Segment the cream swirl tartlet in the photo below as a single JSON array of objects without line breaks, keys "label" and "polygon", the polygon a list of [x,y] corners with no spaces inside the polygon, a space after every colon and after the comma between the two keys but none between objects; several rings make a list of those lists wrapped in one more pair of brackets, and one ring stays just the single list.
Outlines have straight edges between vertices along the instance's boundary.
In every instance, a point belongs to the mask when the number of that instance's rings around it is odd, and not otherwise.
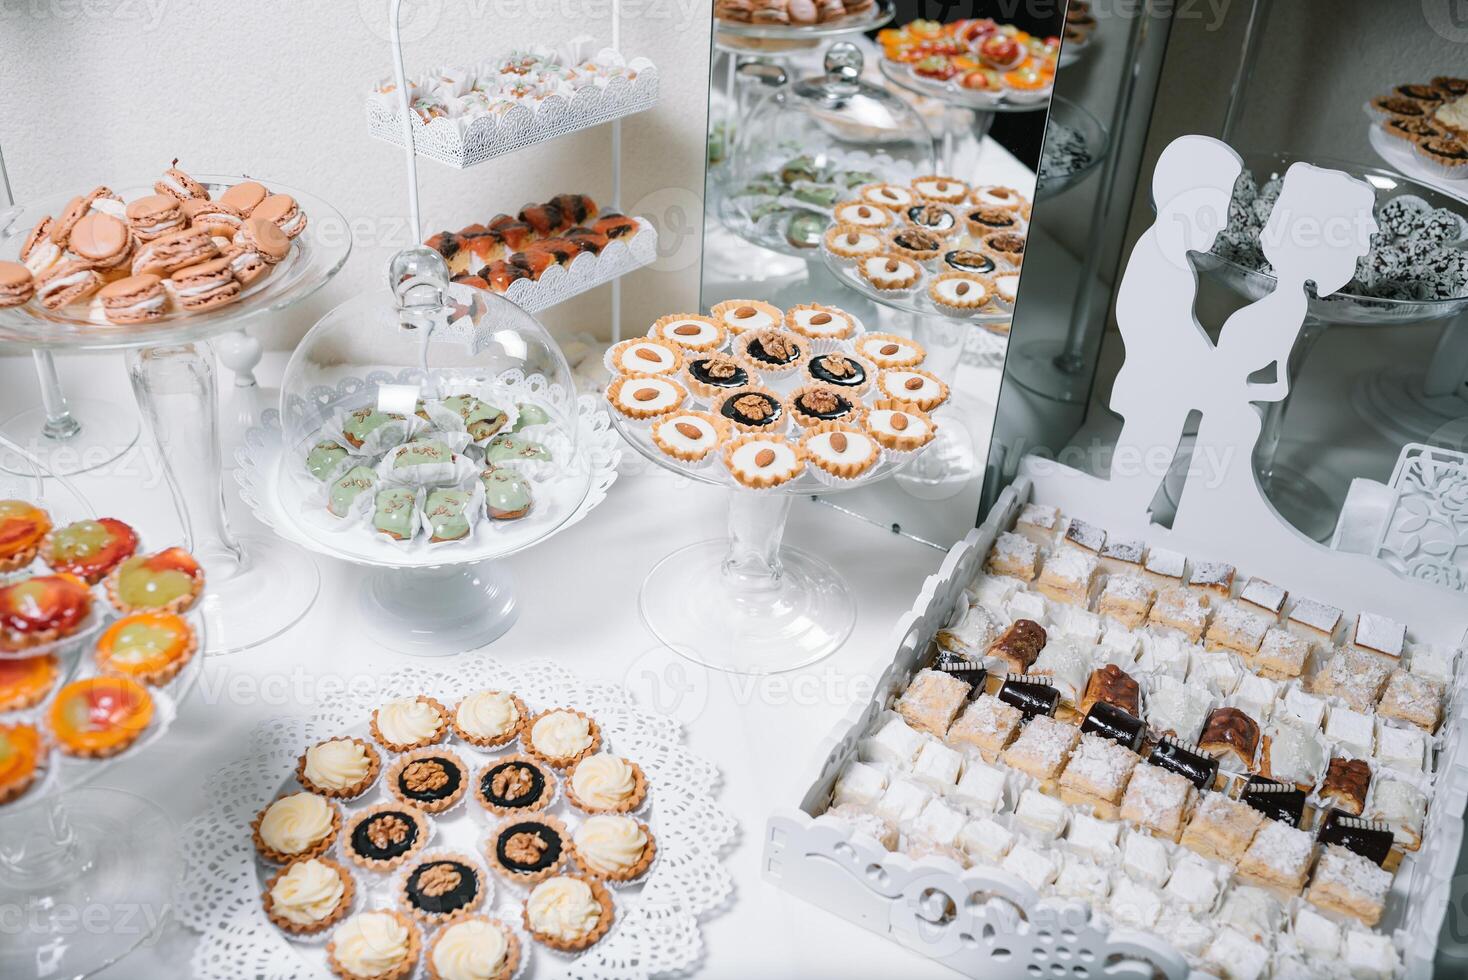
[{"label": "cream swirl tartlet", "polygon": [[418,962],[422,940],[420,929],[404,914],[391,910],[379,910],[359,913],[345,920],[335,929],[327,946],[328,961],[333,973],[344,980],[398,980],[411,975]]},{"label": "cream swirl tartlet", "polygon": [[557,876],[541,882],[531,892],[524,906],[524,920],[526,928],[536,940],[552,948],[572,952],[584,950],[602,938],[611,927],[614,916],[614,908],[609,891],[599,881],[573,876]]},{"label": "cream swirl tartlet", "polygon": [[278,863],[284,863],[321,854],[330,847],[340,828],[340,812],[323,797],[309,792],[299,792],[276,799],[260,812],[253,825],[255,846],[260,854],[268,860]]},{"label": "cream swirl tartlet", "polygon": [[592,719],[578,711],[567,708],[558,708],[544,712],[530,720],[522,743],[528,752],[555,768],[566,769],[576,764],[584,757],[596,751],[601,742],[599,727]]},{"label": "cream swirl tartlet", "polygon": [[587,812],[629,812],[638,808],[646,798],[647,785],[644,773],[637,764],[611,753],[599,753],[585,757],[571,770],[568,782],[568,799],[577,808]]},{"label": "cream swirl tartlet", "polygon": [[656,845],[648,828],[631,817],[615,814],[589,816],[575,830],[572,841],[577,863],[590,875],[618,882],[632,881],[647,872],[656,853]]},{"label": "cream swirl tartlet", "polygon": [[425,962],[427,974],[430,980],[508,980],[517,970],[521,954],[519,940],[503,923],[485,916],[476,915],[457,918],[440,929],[429,946]]},{"label": "cream swirl tartlet", "polygon": [[375,748],[364,740],[353,738],[339,738],[322,742],[309,748],[301,757],[298,764],[297,779],[306,789],[327,797],[349,799],[360,795],[368,789],[375,780],[380,770],[380,758]]},{"label": "cream swirl tartlet", "polygon": [[442,740],[449,730],[449,714],[443,705],[425,694],[414,697],[396,699],[385,703],[373,711],[371,725],[373,737],[382,745],[392,751],[404,751],[432,744]]},{"label": "cream swirl tartlet", "polygon": [[307,935],[319,932],[341,919],[351,907],[355,893],[355,884],[350,874],[335,862],[321,858],[308,858],[290,864],[275,875],[267,884],[263,899],[264,910],[272,922],[287,932]]},{"label": "cream swirl tartlet", "polygon": [[465,696],[456,706],[453,718],[453,729],[458,736],[467,742],[480,747],[497,747],[510,743],[520,732],[521,725],[527,714],[525,706],[517,696],[508,692],[492,690],[481,690]]}]

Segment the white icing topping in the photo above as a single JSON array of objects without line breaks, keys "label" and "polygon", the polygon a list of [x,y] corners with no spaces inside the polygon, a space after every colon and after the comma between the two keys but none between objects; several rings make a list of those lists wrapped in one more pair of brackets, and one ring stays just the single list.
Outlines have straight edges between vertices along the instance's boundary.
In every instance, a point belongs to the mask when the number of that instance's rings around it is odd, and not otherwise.
[{"label": "white icing topping", "polygon": [[314,786],[329,790],[342,790],[360,783],[369,771],[370,765],[366,750],[363,746],[349,739],[337,739],[318,744],[307,750],[303,775]]},{"label": "white icing topping", "polygon": [[646,342],[638,342],[622,347],[617,356],[617,362],[620,369],[630,373],[659,373],[673,370],[677,363],[674,354],[663,345]]},{"label": "white icing topping", "polygon": [[500,738],[512,731],[520,720],[519,712],[511,695],[505,692],[484,690],[466,696],[457,707],[455,721],[460,730],[468,734],[485,738]]},{"label": "white icing topping", "polygon": [[882,240],[877,236],[867,232],[857,232],[857,242],[848,241],[848,232],[843,229],[835,229],[827,242],[833,244],[833,250],[850,254],[868,254],[879,251],[882,246]]},{"label": "white icing topping", "polygon": [[[879,378],[882,388],[893,398],[918,402],[941,398],[943,394],[940,383],[920,373],[896,370],[884,372]],[[913,378],[921,381],[921,386],[916,388],[905,387]]]},{"label": "white icing topping", "polygon": [[838,221],[863,227],[883,227],[891,222],[891,214],[881,208],[859,203],[848,203],[837,208],[835,216]]},{"label": "white icing topping", "polygon": [[[663,411],[677,406],[682,400],[682,396],[678,388],[662,378],[639,378],[626,380],[619,388],[617,394],[618,403],[625,408],[641,412],[654,412]],[[635,397],[638,392],[650,390],[656,392],[655,397],[645,400],[639,400]]]},{"label": "white icing topping", "polygon": [[995,207],[1018,210],[1022,205],[1022,199],[1012,191],[1004,191],[1001,195],[996,193],[997,187],[982,187],[974,190],[974,197],[978,203]]},{"label": "white icing topping", "polygon": [[617,756],[605,753],[598,753],[582,760],[576,767],[571,776],[571,787],[578,800],[587,807],[601,809],[613,809],[619,807],[632,797],[636,789],[636,780],[633,768],[627,761]]},{"label": "white icing topping", "polygon": [[[860,346],[860,352],[880,364],[902,361],[909,361],[917,357],[919,353],[916,348],[901,341],[887,336],[870,336],[862,339]],[[898,346],[898,350],[888,355],[881,352],[883,347],[894,344]]]},{"label": "white icing topping", "polygon": [[419,698],[404,698],[388,702],[378,709],[376,717],[377,730],[389,742],[399,745],[413,745],[431,740],[442,730],[443,718],[435,706]]},{"label": "white icing topping", "polygon": [[597,927],[603,910],[589,885],[578,879],[566,877],[554,877],[536,886],[526,904],[526,914],[532,928],[539,933],[567,942],[574,942],[587,936]]},{"label": "white icing topping", "polygon": [[[935,292],[946,302],[952,304],[962,303],[967,305],[976,306],[982,305],[987,298],[987,288],[977,280],[961,278],[939,280],[934,286]],[[964,292],[960,293],[960,286],[964,287]]]},{"label": "white icing topping", "polygon": [[569,711],[552,711],[539,718],[532,727],[530,735],[533,746],[545,756],[555,759],[566,759],[577,755],[593,744],[589,720]]},{"label": "white icing topping", "polygon": [[[897,437],[920,437],[926,433],[928,429],[924,420],[917,416],[909,413],[901,413],[886,409],[877,409],[869,413],[867,420],[868,427],[873,431]],[[902,414],[906,416],[907,422],[906,428],[900,430],[894,427],[892,423],[893,415]]]},{"label": "white icing topping", "polygon": [[623,872],[635,865],[642,857],[648,843],[647,834],[635,820],[618,814],[587,817],[572,835],[578,860],[593,871],[605,874]]},{"label": "white icing topping", "polygon": [[434,970],[442,980],[485,980],[498,974],[503,969],[509,948],[505,932],[502,928],[482,919],[472,919],[448,926],[439,935],[434,943],[431,957]]},{"label": "white icing topping", "polygon": [[995,290],[1001,300],[1011,303],[1015,300],[1020,279],[1019,274],[1002,274],[994,278]]},{"label": "white icing topping", "polygon": [[277,880],[270,890],[273,914],[295,924],[306,926],[320,922],[337,909],[345,892],[345,885],[340,874],[333,868],[316,859],[293,863]]},{"label": "white icing topping", "polygon": [[[800,309],[792,311],[792,317],[796,324],[806,333],[820,336],[843,337],[850,332],[852,325],[850,319],[841,312],[828,309]],[[812,322],[812,318],[819,314],[824,314],[829,317],[828,321],[818,324]]]},{"label": "white icing topping", "polygon": [[874,442],[861,433],[852,431],[842,431],[847,443],[843,450],[836,450],[832,444],[830,432],[821,432],[805,441],[805,446],[811,452],[835,463],[861,463],[875,455],[876,447]]},{"label": "white icing topping", "polygon": [[[685,346],[703,346],[715,343],[719,340],[719,333],[715,326],[701,319],[687,318],[666,321],[659,328],[660,337],[673,343]],[[690,327],[698,328],[696,334],[677,334],[676,329]]]},{"label": "white icing topping", "polygon": [[400,965],[409,954],[409,932],[407,926],[387,912],[366,912],[351,917],[335,930],[332,938],[335,959],[352,974],[364,977],[374,977],[387,973]]},{"label": "white icing topping", "polygon": [[[729,465],[733,469],[752,474],[789,473],[799,466],[799,458],[789,444],[782,441],[755,439],[746,442],[734,450],[729,459]],[[761,466],[756,463],[757,456],[765,450],[773,450],[775,459],[766,466]]]},{"label": "white icing topping", "polygon": [[754,311],[752,315],[745,317],[736,317],[736,312],[741,308],[741,304],[735,304],[724,311],[721,317],[722,321],[732,329],[742,332],[764,329],[778,324],[778,319],[766,310],[760,307],[750,306]]},{"label": "white icing topping", "polygon": [[940,197],[951,200],[961,200],[967,193],[966,187],[961,183],[951,180],[933,178],[914,182],[914,186],[919,193],[928,197]]},{"label": "white icing topping", "polygon": [[[904,283],[913,279],[916,274],[916,268],[903,259],[892,259],[886,256],[874,256],[863,260],[862,264],[866,277],[879,285]],[[894,261],[897,266],[896,271],[889,271],[888,264]]]},{"label": "white icing topping", "polygon": [[[664,443],[687,454],[706,453],[718,442],[718,433],[716,427],[707,420],[695,415],[680,414],[671,416],[657,425],[658,438]],[[701,434],[697,439],[690,438],[678,429],[679,423],[697,428]]]},{"label": "white icing topping", "polygon": [[903,207],[915,203],[916,198],[913,193],[904,188],[887,185],[878,185],[865,189],[862,193],[863,198],[869,202],[887,207]]},{"label": "white icing topping", "polygon": [[324,798],[305,792],[300,792],[281,798],[270,805],[261,821],[259,829],[261,840],[274,851],[288,855],[301,853],[330,833],[333,822],[332,810]]}]

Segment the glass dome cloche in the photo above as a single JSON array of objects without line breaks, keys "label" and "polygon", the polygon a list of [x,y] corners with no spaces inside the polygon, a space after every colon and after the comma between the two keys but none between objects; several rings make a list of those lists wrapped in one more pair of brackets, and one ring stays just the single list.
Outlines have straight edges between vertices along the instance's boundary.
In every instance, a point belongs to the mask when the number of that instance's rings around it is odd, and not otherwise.
[{"label": "glass dome cloche", "polygon": [[817,257],[823,234],[839,205],[857,199],[859,188],[878,182],[908,183],[912,178],[936,173],[933,139],[919,114],[903,98],[859,78],[864,64],[860,49],[849,42],[837,42],[825,53],[823,74],[801,78],[768,92],[756,101],[742,120],[719,186],[719,217],[728,229],[751,243],[799,257]]},{"label": "glass dome cloche", "polygon": [[452,281],[441,257],[429,248],[411,248],[395,256],[389,272],[389,288],[365,291],[331,310],[302,339],[288,365],[282,387],[282,445],[277,486],[297,530],[325,552],[367,565],[432,567],[495,559],[527,547],[561,527],[583,504],[592,483],[592,468],[583,450],[583,418],[569,365],[546,329],[528,312],[490,292]]}]

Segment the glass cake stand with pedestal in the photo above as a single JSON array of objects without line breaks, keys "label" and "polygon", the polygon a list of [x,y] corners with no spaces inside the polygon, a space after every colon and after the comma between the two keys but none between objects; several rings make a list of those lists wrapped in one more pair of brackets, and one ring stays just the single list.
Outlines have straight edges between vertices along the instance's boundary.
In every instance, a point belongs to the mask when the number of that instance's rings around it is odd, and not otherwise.
[{"label": "glass cake stand with pedestal", "polygon": [[[132,387],[165,464],[165,473],[184,532],[184,544],[204,566],[210,585],[202,613],[210,625],[210,653],[231,652],[255,646],[290,628],[312,606],[319,591],[319,572],[309,556],[268,534],[237,533],[230,528],[224,509],[216,372],[209,339],[238,331],[279,314],[316,292],[343,267],[352,241],[345,218],[321,198],[265,179],[272,192],[292,195],[309,223],[271,274],[248,287],[235,303],[189,316],[174,310],[154,321],[130,325],[109,324],[89,303],[50,312],[35,302],[0,310],[0,344],[30,350],[126,350]],[[28,231],[42,215],[62,213],[68,199],[52,198],[22,205],[22,215],[0,234],[0,258],[14,260]],[[215,196],[242,177],[194,175]],[[115,187],[125,202],[154,193],[151,183]]]},{"label": "glass cake stand with pedestal", "polygon": [[[489,643],[513,626],[519,610],[507,558],[577,523],[604,499],[621,457],[617,439],[595,395],[577,396],[569,367],[556,343],[534,317],[498,294],[451,282],[441,256],[420,246],[398,254],[389,271],[390,288],[364,292],[327,313],[297,346],[282,383],[282,410],[248,433],[236,475],[253,513],[283,539],[323,556],[370,569],[358,603],[375,640],[407,654],[449,656]],[[421,532],[396,541],[369,525],[369,513],[334,517],[327,484],[345,474],[315,475],[307,468],[308,457],[321,442],[344,438],[344,420],[362,409],[391,414],[427,438],[452,439],[431,415],[425,400],[467,393],[504,412],[507,434],[536,406],[547,415],[520,436],[551,452],[550,462],[504,463],[530,481],[530,510],[516,519],[490,519],[471,514],[468,534],[452,541],[432,541]],[[348,462],[374,468],[388,487],[387,457],[401,442],[360,443]],[[467,468],[452,486],[474,484],[487,448],[474,443],[457,448],[454,463]]]},{"label": "glass cake stand with pedestal", "polygon": [[[1459,392],[1468,373],[1468,296],[1437,300],[1403,300],[1361,296],[1340,292],[1327,298],[1311,297],[1303,327],[1288,362],[1287,372],[1292,394],[1266,406],[1263,430],[1255,455],[1256,470],[1265,493],[1289,523],[1316,540],[1326,541],[1337,523],[1338,502],[1296,466],[1278,456],[1284,420],[1303,363],[1326,329],[1337,326],[1378,327],[1387,328],[1449,320],[1431,365],[1426,370],[1429,377],[1456,371]],[[1411,442],[1434,435],[1432,406],[1420,396],[1423,373],[1391,366],[1366,370],[1356,386],[1352,401],[1364,420],[1388,435]],[[1375,190],[1378,204],[1405,193],[1422,197],[1430,206],[1446,208],[1468,218],[1468,203],[1410,178],[1377,168],[1313,157],[1306,162],[1337,169],[1368,182]],[[1198,256],[1199,267],[1251,302],[1274,291],[1275,278],[1208,252]],[[1282,174],[1297,158],[1289,153],[1245,154],[1243,160],[1261,186],[1268,177]],[[1448,399],[1461,405],[1459,419],[1468,405],[1450,391]],[[1443,427],[1453,421],[1450,415],[1436,424]],[[1415,418],[1422,431],[1403,420]]]},{"label": "glass cake stand with pedestal", "polygon": [[[202,657],[196,655],[170,682],[149,689],[154,709],[147,729],[123,752],[106,758],[75,757],[50,748],[39,779],[15,800],[0,804],[0,908],[10,917],[0,949],[0,975],[10,980],[86,977],[118,962],[145,943],[155,939],[172,914],[183,867],[175,826],[157,804],[126,791],[89,785],[120,761],[134,758],[163,739],[200,674]],[[51,472],[43,460],[1,437],[0,446],[16,465],[0,477],[0,499],[23,499],[47,510],[56,526],[96,516],[90,502],[62,475]],[[114,615],[95,608],[87,628],[53,644],[0,655],[5,662],[39,656],[56,656],[59,670],[56,686],[97,673],[91,654],[98,629]],[[34,708],[0,713],[0,725],[18,722],[42,726],[54,693]],[[197,611],[188,615],[203,650],[207,644],[206,627]],[[107,604],[98,596],[93,607]]]},{"label": "glass cake stand with pedestal", "polygon": [[667,456],[652,443],[649,426],[637,425],[612,411],[612,424],[636,451],[657,466],[696,482],[728,490],[727,536],[686,545],[658,562],[643,580],[639,595],[639,612],[649,628],[668,648],[703,666],[733,673],[759,675],[788,671],[820,661],[835,652],[849,636],[855,624],[856,602],[842,575],[825,559],[782,543],[793,501],[865,486],[902,471],[912,460],[882,461],[863,478],[832,487],[806,472],[780,487],[759,491],[742,488],[716,462],[708,466],[692,466]]}]

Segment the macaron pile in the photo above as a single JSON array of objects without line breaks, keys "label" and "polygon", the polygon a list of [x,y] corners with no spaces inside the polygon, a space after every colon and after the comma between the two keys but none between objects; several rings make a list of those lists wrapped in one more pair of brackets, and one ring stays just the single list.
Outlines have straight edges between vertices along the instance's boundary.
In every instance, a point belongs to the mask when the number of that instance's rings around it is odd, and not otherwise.
[{"label": "macaron pile", "polygon": [[204,185],[173,165],[153,184],[154,193],[127,202],[104,185],[73,198],[59,217],[43,216],[24,239],[18,262],[0,262],[0,307],[14,307],[35,301],[50,312],[85,303],[89,320],[120,325],[148,323],[171,313],[195,314],[236,302],[248,287],[265,278],[290,253],[291,241],[305,230],[308,218],[291,195],[271,193],[263,184],[247,180],[229,187],[216,201]]}]

